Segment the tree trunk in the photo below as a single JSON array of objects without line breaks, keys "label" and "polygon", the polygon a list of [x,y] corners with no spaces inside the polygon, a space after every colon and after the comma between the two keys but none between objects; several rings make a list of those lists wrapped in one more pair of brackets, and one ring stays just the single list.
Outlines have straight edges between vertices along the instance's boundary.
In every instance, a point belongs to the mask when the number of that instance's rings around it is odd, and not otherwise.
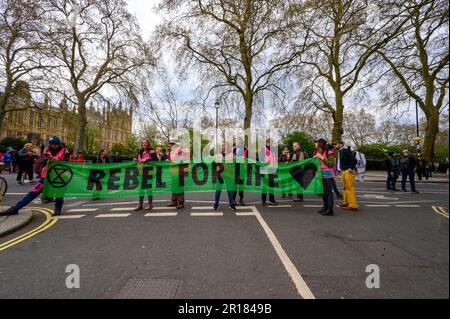
[{"label": "tree trunk", "polygon": [[78,99],[78,129],[76,142],[75,149],[77,151],[84,151],[86,140],[87,115],[86,112],[86,102],[82,99]]},{"label": "tree trunk", "polygon": [[4,93],[0,95],[0,131],[2,131],[6,114],[6,108],[8,100],[6,93]]},{"label": "tree trunk", "polygon": [[343,125],[344,113],[344,106],[342,94],[340,92],[336,92],[336,108],[334,113],[333,114],[333,128],[332,135],[333,143],[341,141],[344,133]]},{"label": "tree trunk", "polygon": [[427,107],[428,111],[426,112],[427,124],[425,134],[425,138],[423,146],[423,150],[422,155],[426,161],[430,161],[434,159],[434,155],[436,139],[439,132],[439,113],[434,106]]},{"label": "tree trunk", "polygon": [[[248,93],[244,98],[245,106],[245,110],[244,127],[244,131],[247,132],[247,130],[251,128],[252,118],[252,111],[253,97],[251,93]],[[246,134],[245,139],[245,143],[247,146],[249,142],[249,138]]]}]

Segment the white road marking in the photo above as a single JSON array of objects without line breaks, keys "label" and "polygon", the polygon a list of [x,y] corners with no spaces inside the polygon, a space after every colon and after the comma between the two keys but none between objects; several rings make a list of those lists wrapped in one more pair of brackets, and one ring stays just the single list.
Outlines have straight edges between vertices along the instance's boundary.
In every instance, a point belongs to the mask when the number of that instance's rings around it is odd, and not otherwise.
[{"label": "white road marking", "polygon": [[422,206],[418,205],[395,205],[396,207],[403,208],[419,208]]},{"label": "white road marking", "polygon": [[157,210],[173,210],[176,208],[174,207],[155,207],[152,209]]},{"label": "white road marking", "polygon": [[282,247],[275,235],[272,231],[259,212],[256,207],[252,207],[253,212],[265,232],[289,275],[293,281],[296,287],[299,294],[305,299],[315,299],[315,297],[295,266],[290,259]]},{"label": "white road marking", "polygon": [[110,210],[112,211],[134,211],[135,207],[130,207],[132,208],[114,208]]},{"label": "white road marking", "polygon": [[364,205],[367,207],[391,207],[391,205]]},{"label": "white road marking", "polygon": [[256,215],[252,212],[245,212],[243,213],[236,213],[236,216],[240,216],[238,217],[245,216],[254,216]]},{"label": "white road marking", "polygon": [[292,208],[292,205],[283,205],[273,206],[269,205],[268,207],[273,208]]},{"label": "white road marking", "polygon": [[165,213],[149,213],[143,216],[148,217],[175,217],[179,214],[175,212],[167,212]]},{"label": "white road marking", "polygon": [[123,218],[128,217],[132,214],[102,214],[95,216],[95,218]]},{"label": "white road marking", "polygon": [[211,207],[207,206],[203,206],[199,207],[192,207],[192,210],[211,210]]},{"label": "white road marking", "polygon": [[191,216],[194,217],[222,217],[223,215],[223,213],[221,212],[204,212],[200,213],[191,213]]},{"label": "white road marking", "polygon": [[99,210],[97,209],[92,209],[84,208],[82,209],[72,209],[67,212],[69,213],[84,212],[94,212]]},{"label": "white road marking", "polygon": [[305,205],[302,207],[309,208],[320,208],[324,206],[322,205]]},{"label": "white road marking", "polygon": [[76,201],[78,202],[71,203],[65,206],[68,207],[75,207],[80,206],[88,202],[89,201]]},{"label": "white road marking", "polygon": [[84,217],[87,215],[67,215],[63,216],[57,216],[52,218],[56,219],[60,219],[62,220],[71,219],[79,219]]}]

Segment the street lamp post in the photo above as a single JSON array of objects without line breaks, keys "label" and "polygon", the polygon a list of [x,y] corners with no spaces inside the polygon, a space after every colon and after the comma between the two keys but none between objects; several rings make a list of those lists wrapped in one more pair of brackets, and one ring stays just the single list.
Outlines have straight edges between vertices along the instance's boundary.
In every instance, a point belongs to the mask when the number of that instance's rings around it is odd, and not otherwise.
[{"label": "street lamp post", "polygon": [[218,98],[215,103],[216,113],[216,149],[218,152],[219,148],[218,143],[218,138],[219,120],[219,114],[220,102]]}]

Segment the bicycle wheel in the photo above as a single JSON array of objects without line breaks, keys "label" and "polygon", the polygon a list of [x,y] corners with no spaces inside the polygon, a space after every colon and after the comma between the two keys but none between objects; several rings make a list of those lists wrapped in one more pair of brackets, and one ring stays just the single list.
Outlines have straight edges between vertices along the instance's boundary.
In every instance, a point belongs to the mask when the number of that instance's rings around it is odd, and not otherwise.
[{"label": "bicycle wheel", "polygon": [[5,195],[8,189],[7,181],[2,177],[0,177],[0,193],[3,197]]}]

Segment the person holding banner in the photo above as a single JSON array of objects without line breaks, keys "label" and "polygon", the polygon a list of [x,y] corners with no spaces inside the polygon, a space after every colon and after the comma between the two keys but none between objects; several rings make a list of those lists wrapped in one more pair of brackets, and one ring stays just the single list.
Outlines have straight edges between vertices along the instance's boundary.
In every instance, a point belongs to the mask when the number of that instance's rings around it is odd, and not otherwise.
[{"label": "person holding banner", "polygon": [[[242,138],[238,137],[236,141],[236,144],[233,149],[233,154],[234,158],[244,159],[248,158],[248,149],[245,145]],[[237,204],[236,199],[239,192],[239,205],[244,206],[245,206],[244,197],[244,191],[242,190],[236,191],[238,190],[234,191],[233,192],[233,200],[235,207]],[[241,163],[245,161],[243,160],[242,159]]]},{"label": "person holding banner", "polygon": [[[49,140],[49,146],[48,150],[44,152],[43,157],[43,162],[41,163],[40,178],[39,182],[35,184],[34,188],[14,206],[5,211],[0,213],[0,216],[8,216],[17,215],[19,211],[30,203],[40,195],[43,191],[47,168],[49,161],[69,161],[70,155],[66,148],[62,146],[62,143],[59,137],[55,136]],[[64,199],[62,198],[56,198],[55,203],[54,216],[58,216],[61,215]]]},{"label": "person holding banner", "polygon": [[[293,143],[293,156],[292,154],[291,162],[298,162],[303,161],[306,159],[306,155],[304,151],[302,149],[300,143],[296,141],[296,142]],[[296,199],[295,197],[294,199],[292,194],[289,194],[289,197],[295,202],[303,202],[304,200],[304,195],[302,194],[296,194]]]},{"label": "person holding banner", "polygon": [[[269,137],[266,141],[266,145],[261,149],[258,155],[259,155],[259,160],[260,162],[265,163],[269,165],[271,164],[275,164],[276,160],[275,155],[271,148],[272,144],[272,141]],[[263,190],[262,194],[261,195],[262,202],[262,206],[268,206],[267,201],[267,192]],[[277,204],[276,200],[275,202],[275,197],[273,193],[269,193],[269,205],[274,206],[278,205]]]},{"label": "person holding banner", "polygon": [[[169,160],[176,163],[185,162],[190,160],[190,156],[189,151],[182,148],[178,139],[174,139],[169,143],[170,151]],[[174,207],[177,209],[184,209],[185,205],[185,193],[172,193],[172,202],[167,207]],[[173,173],[173,178],[177,178],[176,174],[185,174],[185,171],[180,171],[177,167],[173,168],[179,173]]]},{"label": "person holding banner", "polygon": [[[141,143],[141,149],[138,153],[137,158],[133,159],[143,165],[148,162],[151,161],[158,161],[158,158],[155,151],[151,148],[149,139],[143,139]],[[144,201],[144,196],[140,196],[139,199],[139,204],[135,211],[139,211],[144,210]],[[148,195],[148,205],[145,209],[146,210],[148,211],[153,209],[153,197],[152,195]]]},{"label": "person holding banner", "polygon": [[323,208],[318,212],[324,216],[334,216],[334,203],[333,182],[335,173],[334,168],[334,163],[335,159],[333,151],[329,150],[327,146],[327,142],[323,139],[320,139],[315,142],[316,151],[314,156],[319,158],[321,164],[324,192],[322,197],[323,199]]},{"label": "person holding banner", "polygon": [[[224,143],[222,145],[221,154],[217,154],[216,163],[222,163],[223,169],[222,175],[224,179],[229,203],[229,208],[235,211],[237,210],[234,201],[234,192],[229,190],[229,189],[233,182],[233,175],[234,169],[233,171],[234,166],[226,163],[227,159],[232,161],[234,155],[232,151],[228,155],[226,155],[230,148],[228,144]],[[217,189],[215,193],[215,199],[214,210],[218,210],[223,184],[217,187],[221,189]]]}]

